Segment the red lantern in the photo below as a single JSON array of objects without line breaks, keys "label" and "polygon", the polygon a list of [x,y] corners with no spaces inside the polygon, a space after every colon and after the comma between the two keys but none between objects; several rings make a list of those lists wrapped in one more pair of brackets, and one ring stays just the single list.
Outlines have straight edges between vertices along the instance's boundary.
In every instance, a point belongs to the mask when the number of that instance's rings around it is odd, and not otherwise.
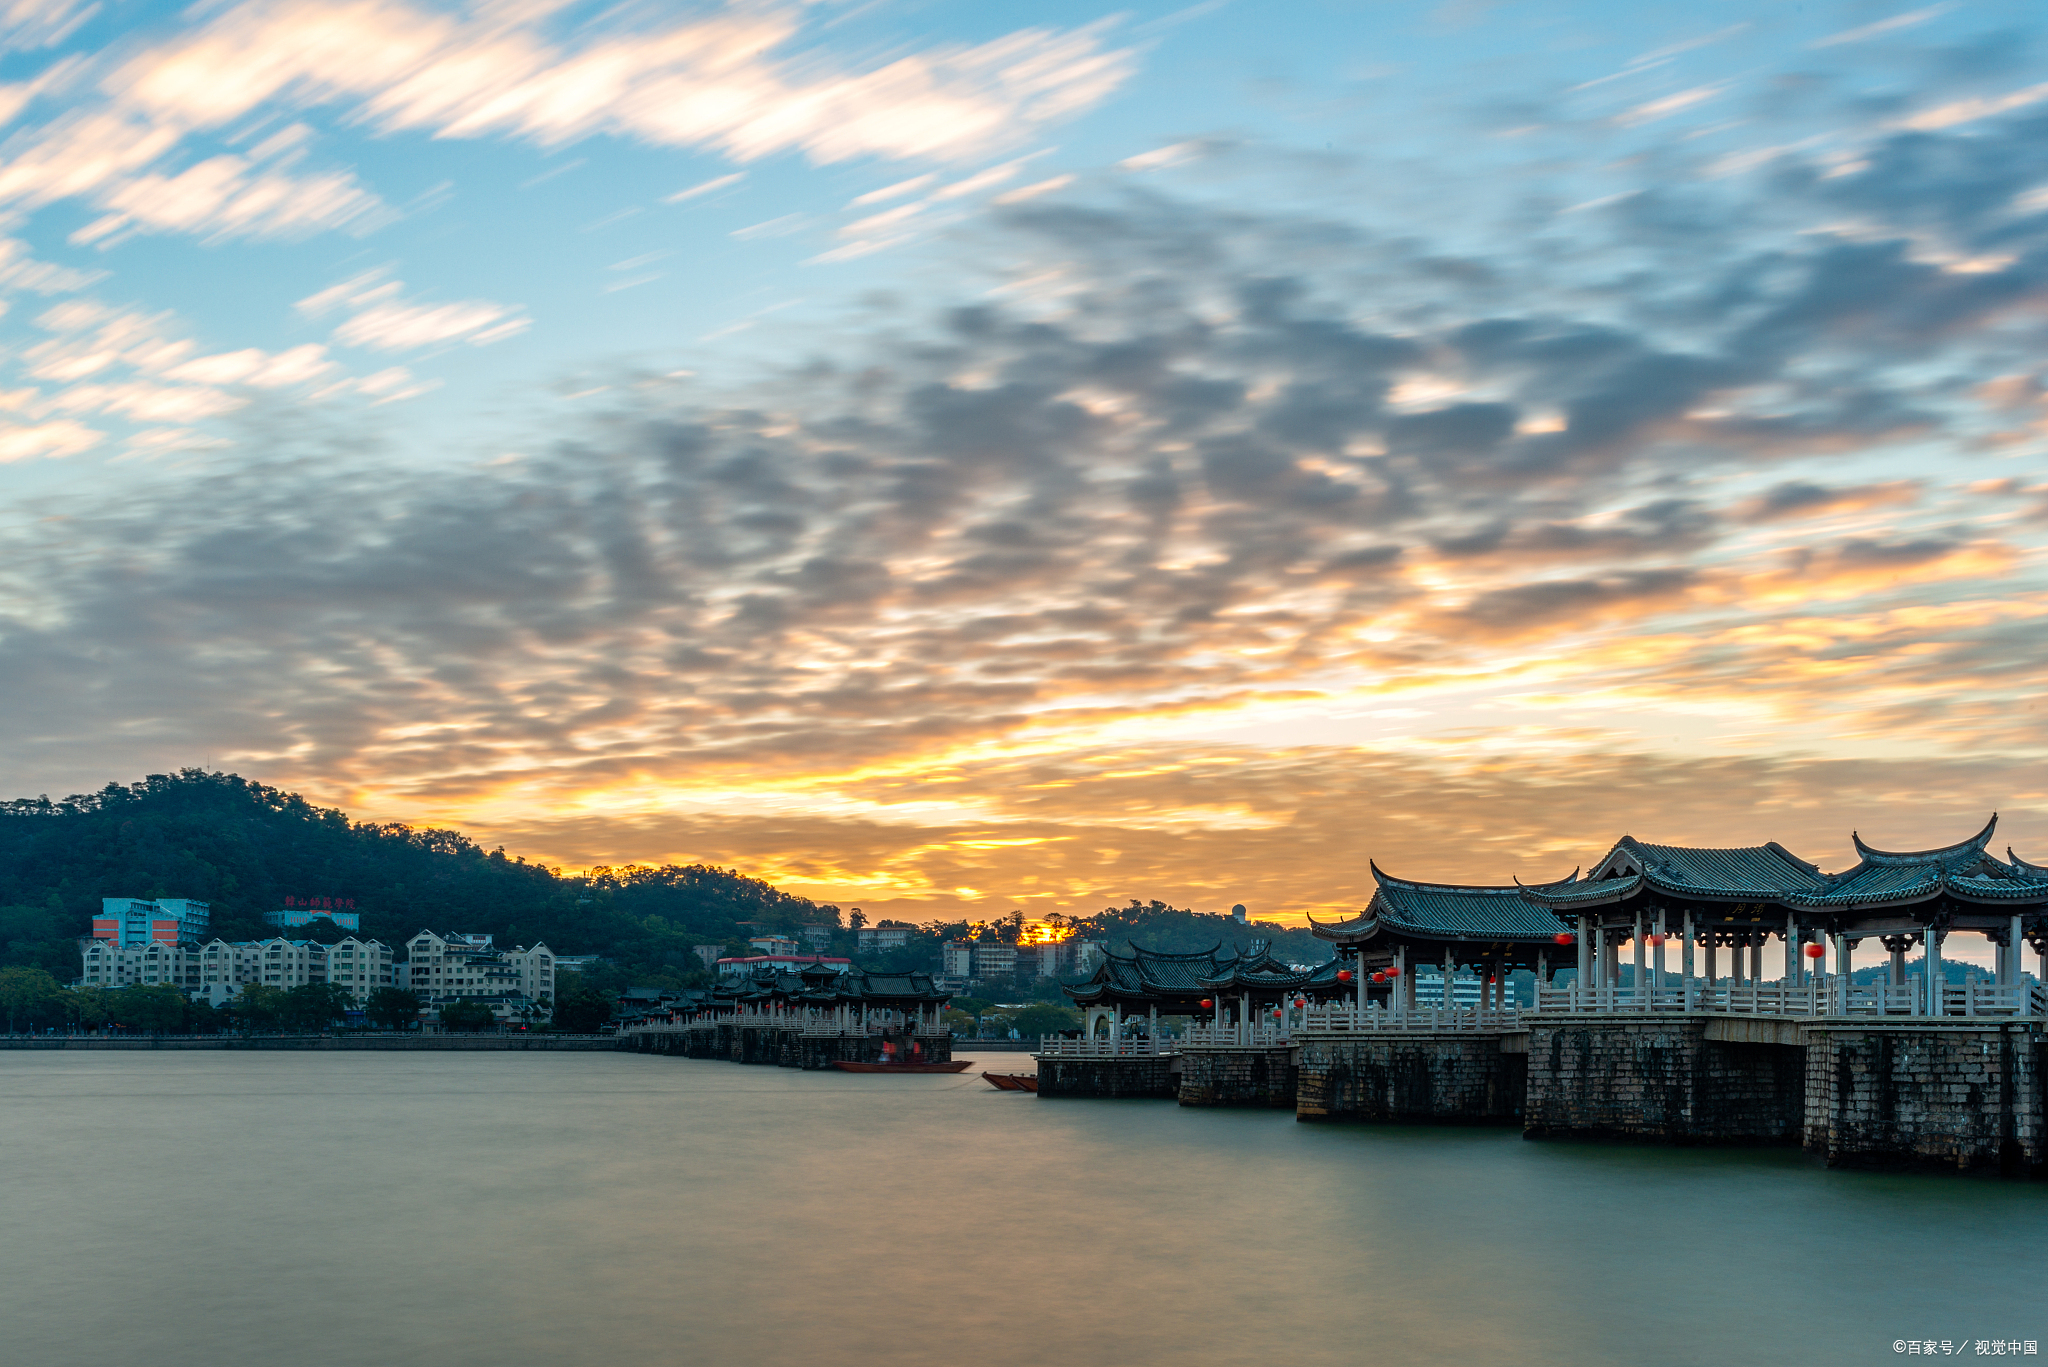
[{"label": "red lantern", "polygon": [[1281,1010],[1276,1009],[1271,1012],[1272,1017],[1275,1021],[1282,1019],[1283,1014]]},{"label": "red lantern", "polygon": [[1304,997],[1298,996],[1294,1001],[1295,1008],[1304,1008],[1307,1004]]},{"label": "red lantern", "polygon": [[1809,943],[1804,948],[1804,952],[1809,958],[1820,959],[1826,952],[1824,945],[1817,943]]},{"label": "red lantern", "polygon": [[1652,932],[1645,936],[1646,943],[1652,947],[1660,947],[1666,942],[1666,936],[1660,932]]},{"label": "red lantern", "polygon": [[1570,932],[1560,931],[1553,936],[1554,943],[1567,946],[1574,943],[1575,938]]},{"label": "red lantern", "polygon": [[1396,964],[1387,967],[1384,971],[1386,976],[1390,979],[1398,977],[1402,971],[1400,965]]},{"label": "red lantern", "polygon": [[1200,1001],[1200,1006],[1205,1009],[1209,1009],[1213,1007],[1214,1003],[1212,999],[1205,998]]},{"label": "red lantern", "polygon": [[1340,982],[1348,983],[1354,980],[1354,973],[1350,970],[1340,970],[1337,976]]},{"label": "red lantern", "polygon": [[1372,976],[1372,981],[1379,983],[1383,983],[1388,980],[1385,971],[1376,971]]}]

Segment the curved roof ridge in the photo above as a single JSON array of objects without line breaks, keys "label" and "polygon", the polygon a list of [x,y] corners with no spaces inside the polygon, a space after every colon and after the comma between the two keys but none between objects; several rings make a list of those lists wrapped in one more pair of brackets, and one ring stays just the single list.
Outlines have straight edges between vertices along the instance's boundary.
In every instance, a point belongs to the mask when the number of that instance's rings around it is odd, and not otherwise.
[{"label": "curved roof ridge", "polygon": [[1135,962],[1139,956],[1155,959],[1183,962],[1205,959],[1214,959],[1223,946],[1221,940],[1206,950],[1191,952],[1177,952],[1148,949],[1131,942],[1133,953],[1131,961]]},{"label": "curved roof ridge", "polygon": [[1868,864],[1932,862],[1947,857],[1958,856],[1973,850],[1982,854],[1996,828],[1998,815],[1995,811],[1981,830],[1968,839],[1945,846],[1912,852],[1882,850],[1863,842],[1858,832],[1852,831],[1852,841],[1859,855]]},{"label": "curved roof ridge", "polygon": [[2037,865],[2018,857],[2008,844],[2007,856],[2008,863],[2018,870],[2031,874],[2048,877],[2048,866]]},{"label": "curved roof ridge", "polygon": [[1370,863],[1372,871],[1380,885],[1421,892],[1477,893],[1518,896],[1522,887],[1548,888],[1575,882],[1579,869],[1575,868],[1571,874],[1563,878],[1530,885],[1521,883],[1517,875],[1511,875],[1514,881],[1508,885],[1477,885],[1409,880],[1387,874],[1374,863]]}]

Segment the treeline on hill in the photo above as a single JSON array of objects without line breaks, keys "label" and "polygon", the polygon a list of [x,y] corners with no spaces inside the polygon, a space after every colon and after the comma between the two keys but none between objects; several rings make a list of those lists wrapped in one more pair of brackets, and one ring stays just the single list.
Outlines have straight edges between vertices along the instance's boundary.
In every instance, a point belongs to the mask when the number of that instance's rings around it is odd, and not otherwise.
[{"label": "treeline on hill", "polygon": [[[230,941],[280,934],[261,918],[293,898],[351,899],[362,920],[361,935],[399,946],[420,929],[492,933],[500,945],[546,943],[559,953],[604,957],[583,986],[608,990],[645,983],[685,987],[705,980],[693,946],[714,943],[744,954],[746,937],[770,931],[795,935],[805,926],[832,925],[831,952],[852,956],[862,914],[790,894],[731,870],[699,865],[600,869],[575,877],[477,844],[456,831],[358,822],[292,794],[229,774],[188,769],[57,801],[44,797],[0,803],[0,965],[38,966],[65,982],[79,974],[77,943],[107,896],[195,898],[212,904],[212,933]],[[1328,946],[1300,932],[1134,900],[1073,924],[1078,932],[1121,949],[1133,938],[1157,949],[1192,949],[1270,937],[1281,957],[1308,964],[1329,957]],[[967,922],[921,926],[905,948],[861,959],[877,968],[938,970],[943,941],[971,933]],[[327,921],[282,933],[329,943],[342,937]],[[980,931],[1013,939],[1021,916]]]}]

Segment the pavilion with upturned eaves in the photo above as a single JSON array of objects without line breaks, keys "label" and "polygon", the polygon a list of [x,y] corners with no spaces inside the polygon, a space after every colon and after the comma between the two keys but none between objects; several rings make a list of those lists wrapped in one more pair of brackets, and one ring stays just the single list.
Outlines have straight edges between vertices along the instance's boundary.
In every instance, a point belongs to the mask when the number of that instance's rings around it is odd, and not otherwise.
[{"label": "pavilion with upturned eaves", "polygon": [[[1522,885],[1465,885],[1414,881],[1390,876],[1371,863],[1376,890],[1364,913],[1351,921],[1309,924],[1313,934],[1332,943],[1354,963],[1358,1005],[1362,1008],[1374,999],[1412,1012],[1416,1005],[1415,966],[1440,965],[1444,976],[1443,1005],[1450,1005],[1451,982],[1460,967],[1477,970],[1482,980],[1482,1005],[1498,1010],[1504,1003],[1507,974],[1528,968],[1544,979],[1549,965],[1563,956],[1557,938],[1565,924],[1556,914],[1525,897]],[[1540,885],[1547,889],[1575,886],[1576,873],[1556,883]]]},{"label": "pavilion with upturned eaves", "polygon": [[[2021,949],[2029,944],[2048,961],[2048,868],[1987,850],[1997,822],[1995,814],[1977,834],[1948,846],[1912,852],[1880,850],[1851,833],[1858,863],[1832,875],[1773,841],[1756,847],[1705,848],[1652,844],[1625,835],[1583,876],[1530,885],[1456,885],[1399,880],[1372,866],[1377,889],[1365,912],[1351,921],[1312,925],[1312,931],[1357,960],[1362,1009],[1372,974],[1408,979],[1389,1004],[1414,1006],[1410,961],[1477,968],[1491,985],[1498,1006],[1507,972],[1528,967],[1546,982],[1550,967],[1575,962],[1574,1005],[1611,1001],[1621,985],[1620,950],[1632,947],[1635,992],[1660,990],[1666,981],[1665,943],[1676,942],[1680,955],[1676,1006],[1712,1008],[1693,987],[1754,992],[1764,975],[1766,944],[1778,938],[1784,959],[1780,990],[1814,985],[1833,955],[1833,981],[1847,986],[1856,948],[1874,938],[1890,953],[1889,987],[1904,991],[1906,951],[1925,946],[1937,963],[1943,939],[1955,932],[1982,934],[1994,947],[1994,987],[2016,994],[2022,982]],[[1946,999],[1929,994],[1913,1010],[1941,1015]]]},{"label": "pavilion with upturned eaves", "polygon": [[1085,1037],[1105,1028],[1111,1039],[1121,1039],[1128,1019],[1141,1016],[1147,1020],[1147,1037],[1157,1040],[1159,1016],[1181,1016],[1221,1026],[1241,1024],[1295,1004],[1320,1003],[1348,994],[1351,973],[1334,960],[1309,968],[1299,968],[1274,958],[1268,940],[1256,939],[1239,952],[1216,945],[1199,952],[1180,953],[1152,950],[1133,944],[1129,955],[1108,952],[1088,981],[1061,989],[1084,1013]]}]

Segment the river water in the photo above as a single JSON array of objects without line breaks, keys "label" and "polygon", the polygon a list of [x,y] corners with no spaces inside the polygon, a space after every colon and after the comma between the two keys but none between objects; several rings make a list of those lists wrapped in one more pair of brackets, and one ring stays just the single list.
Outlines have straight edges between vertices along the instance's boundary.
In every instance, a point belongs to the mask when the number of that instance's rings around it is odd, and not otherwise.
[{"label": "river water", "polygon": [[[2048,1184],[1827,1172],[1796,1153],[1650,1149],[1523,1141],[1512,1132],[1296,1124],[1290,1114],[1183,1110],[1167,1102],[1045,1100],[991,1090],[973,1074],[895,1078],[818,1074],[630,1054],[0,1053],[0,1359],[17,1367],[648,1367],[672,1364],[989,1367],[1478,1362],[1501,1364],[1865,1364],[1901,1360],[1894,1340],[2048,1340]],[[1028,1070],[1028,1056],[992,1055],[991,1070]]]}]

